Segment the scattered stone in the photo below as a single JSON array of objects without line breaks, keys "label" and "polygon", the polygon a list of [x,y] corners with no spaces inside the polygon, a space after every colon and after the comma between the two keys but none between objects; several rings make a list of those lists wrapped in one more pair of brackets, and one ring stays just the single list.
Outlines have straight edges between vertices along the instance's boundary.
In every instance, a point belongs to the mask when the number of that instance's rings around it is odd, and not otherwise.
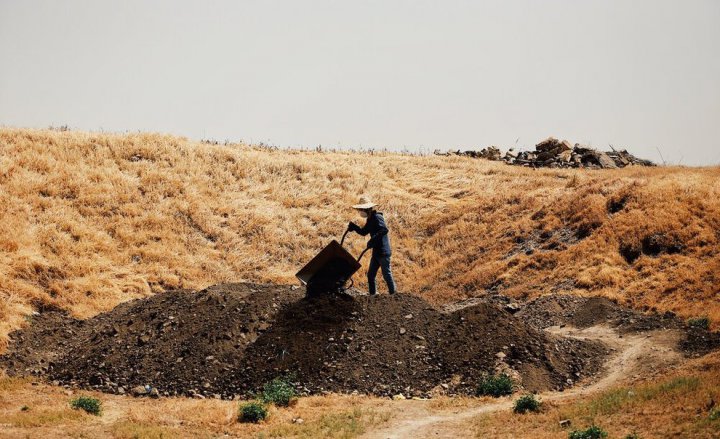
[{"label": "scattered stone", "polygon": [[626,150],[616,150],[610,145],[611,151],[602,152],[580,144],[574,145],[567,140],[559,140],[553,137],[548,137],[537,144],[534,151],[522,151],[518,153],[511,149],[503,156],[499,149],[493,146],[477,151],[451,151],[443,153],[436,149],[435,155],[457,155],[496,161],[503,161],[508,164],[532,167],[575,168],[615,169],[631,165],[648,166],[656,166],[653,162],[635,157]]},{"label": "scattered stone", "polygon": [[136,386],[131,389],[131,394],[134,396],[142,396],[147,395],[147,391],[145,387],[146,386]]},{"label": "scattered stone", "polygon": [[512,314],[513,314],[517,312],[521,309],[520,305],[516,303],[509,303],[505,305],[504,309]]}]

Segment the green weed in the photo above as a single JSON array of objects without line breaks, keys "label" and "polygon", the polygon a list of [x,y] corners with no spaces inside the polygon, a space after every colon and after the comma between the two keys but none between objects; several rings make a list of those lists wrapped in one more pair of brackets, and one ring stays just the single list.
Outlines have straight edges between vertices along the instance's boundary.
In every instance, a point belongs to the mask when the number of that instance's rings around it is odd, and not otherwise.
[{"label": "green weed", "polygon": [[71,408],[76,410],[81,409],[90,414],[98,416],[101,414],[101,403],[98,399],[91,397],[86,396],[82,396],[72,400],[70,403]]},{"label": "green weed", "polygon": [[262,401],[266,403],[272,403],[278,406],[286,407],[289,406],[291,401],[295,398],[296,394],[295,388],[289,378],[284,378],[278,377],[269,382],[264,385],[261,395]]},{"label": "green weed", "polygon": [[267,418],[268,412],[266,408],[262,403],[256,402],[248,402],[240,406],[238,420],[241,422],[257,423]]},{"label": "green weed", "polygon": [[499,375],[486,375],[479,384],[477,390],[477,396],[487,395],[497,397],[513,394],[513,381],[507,374],[503,373]]},{"label": "green weed", "polygon": [[531,394],[521,396],[518,400],[515,401],[513,412],[517,413],[538,412],[542,403],[538,400],[537,400],[535,396]]},{"label": "green weed", "polygon": [[598,426],[593,425],[584,430],[575,430],[569,433],[568,438],[571,439],[602,439],[607,437],[608,433]]},{"label": "green weed", "polygon": [[687,325],[692,328],[696,328],[708,330],[710,326],[710,320],[707,316],[704,316],[700,317],[692,318],[687,321]]}]

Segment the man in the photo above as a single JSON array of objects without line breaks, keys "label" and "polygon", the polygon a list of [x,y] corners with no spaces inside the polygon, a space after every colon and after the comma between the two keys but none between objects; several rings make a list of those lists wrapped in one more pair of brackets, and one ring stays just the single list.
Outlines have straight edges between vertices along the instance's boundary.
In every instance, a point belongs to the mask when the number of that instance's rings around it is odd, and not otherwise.
[{"label": "man", "polygon": [[389,294],[395,294],[395,284],[393,279],[390,265],[391,251],[388,232],[382,213],[375,211],[377,204],[373,203],[368,197],[360,197],[360,203],[352,206],[366,221],[365,225],[361,227],[351,221],[348,226],[348,230],[356,232],[363,236],[370,235],[370,238],[367,244],[367,248],[372,250],[372,254],[367,274],[368,280],[368,290],[370,295],[376,295],[376,285],[375,280],[378,269],[381,269],[383,277],[388,287]]}]

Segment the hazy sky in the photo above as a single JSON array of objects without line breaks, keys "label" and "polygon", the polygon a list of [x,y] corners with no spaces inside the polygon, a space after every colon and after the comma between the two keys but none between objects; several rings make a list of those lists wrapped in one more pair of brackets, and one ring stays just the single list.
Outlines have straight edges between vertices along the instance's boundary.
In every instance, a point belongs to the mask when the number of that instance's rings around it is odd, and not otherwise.
[{"label": "hazy sky", "polygon": [[58,1],[0,0],[0,125],[42,127],[65,124],[78,129],[120,131],[159,131],[199,138],[259,141],[285,146],[329,146],[423,150],[455,148],[475,149],[489,145],[531,147],[548,134],[605,149],[610,144],[658,161],[658,148],[668,162],[697,165],[720,164],[720,1],[605,0],[601,1],[390,1]]}]

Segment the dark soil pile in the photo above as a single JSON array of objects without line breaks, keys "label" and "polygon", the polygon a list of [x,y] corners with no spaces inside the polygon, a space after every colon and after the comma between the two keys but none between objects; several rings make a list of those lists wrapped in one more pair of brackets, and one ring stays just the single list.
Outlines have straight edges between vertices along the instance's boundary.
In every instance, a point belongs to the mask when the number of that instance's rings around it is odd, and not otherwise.
[{"label": "dark soil pile", "polygon": [[453,393],[472,393],[482,373],[492,372],[498,367],[509,367],[521,374],[526,390],[562,389],[583,376],[596,373],[606,349],[596,344],[554,337],[530,326],[493,304],[480,303],[449,313],[442,313],[415,296],[358,296],[338,295],[304,299],[302,290],[286,286],[236,284],[213,287],[196,293],[185,291],[170,292],[120,305],[112,311],[81,322],[54,311],[39,313],[27,329],[12,334],[13,345],[0,362],[12,374],[36,374],[66,384],[121,394],[136,386],[149,384],[164,394],[219,396],[228,398],[254,391],[276,376],[290,374],[307,394],[326,391],[371,393],[378,395],[427,395],[439,387]]},{"label": "dark soil pile", "polygon": [[493,371],[499,360],[497,353],[503,353],[503,361],[523,375],[523,385],[529,390],[563,388],[580,375],[592,373],[600,363],[595,356],[605,354],[604,347],[572,340],[558,339],[523,325],[510,314],[492,305],[483,303],[449,314],[442,314],[417,297],[404,295],[382,296],[329,296],[311,300],[301,300],[287,307],[276,320],[275,324],[247,349],[244,366],[227,378],[221,387],[231,388],[240,393],[256,384],[283,374],[296,374],[309,392],[350,390],[381,395],[425,395],[441,383],[453,392],[472,393],[481,374]]},{"label": "dark soil pile", "polygon": [[607,298],[599,297],[582,297],[558,294],[540,297],[525,304],[516,316],[539,330],[550,326],[569,325],[581,328],[585,328],[602,323],[607,324],[618,329],[622,332],[635,332],[669,328],[681,328],[684,324],[671,313],[660,314],[650,313],[646,314],[621,306]]},{"label": "dark soil pile", "polygon": [[680,343],[681,350],[687,355],[693,357],[699,357],[716,350],[720,349],[720,332],[712,332],[702,328],[696,328],[690,327],[687,331],[685,338]]},{"label": "dark soil pile", "polygon": [[606,324],[624,333],[633,333],[663,329],[671,329],[682,330],[684,333],[678,347],[686,356],[696,357],[704,355],[720,348],[720,332],[713,332],[700,328],[690,327],[682,320],[669,311],[663,314],[644,313],[624,307],[606,298],[600,297],[582,297],[567,295],[556,294],[541,297],[531,301],[523,306],[516,316],[535,328],[540,329],[560,325],[568,325],[584,328],[599,324]]},{"label": "dark soil pile", "polygon": [[187,393],[192,389],[201,388],[207,380],[228,372],[252,342],[271,325],[275,315],[281,307],[302,297],[302,290],[284,286],[241,284],[228,284],[208,288],[199,292],[173,291],[119,305],[111,311],[83,321],[74,319],[59,311],[43,312],[33,317],[29,328],[10,334],[13,342],[8,353],[0,358],[0,366],[5,366],[11,374],[41,374],[61,383],[120,393],[138,385],[150,384],[170,394]]}]

